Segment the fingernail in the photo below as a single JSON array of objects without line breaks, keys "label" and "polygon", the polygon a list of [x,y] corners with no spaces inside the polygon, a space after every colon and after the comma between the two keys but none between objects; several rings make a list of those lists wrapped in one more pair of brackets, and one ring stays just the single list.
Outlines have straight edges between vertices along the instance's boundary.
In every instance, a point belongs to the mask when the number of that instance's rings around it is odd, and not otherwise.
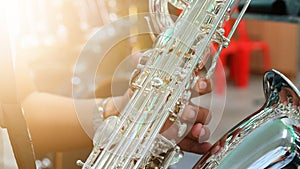
[{"label": "fingernail", "polygon": [[198,142],[200,143],[206,140],[208,139],[204,137],[206,133],[205,129],[203,128],[205,127],[202,127],[200,133],[199,137],[198,138]]},{"label": "fingernail", "polygon": [[214,154],[218,152],[219,152],[219,151],[221,147],[218,145],[214,147],[212,147],[211,153]]},{"label": "fingernail", "polygon": [[191,131],[193,136],[196,138],[200,138],[201,129],[203,128],[202,124],[200,123],[198,123],[193,126]]},{"label": "fingernail", "polygon": [[204,81],[200,81],[199,85],[199,89],[202,90],[203,90],[207,87],[207,83]]},{"label": "fingernail", "polygon": [[205,134],[205,129],[203,127],[200,132],[200,133],[199,137],[203,137]]},{"label": "fingernail", "polygon": [[195,118],[196,114],[197,113],[193,110],[191,110],[187,112],[187,117],[188,119],[192,119]]}]

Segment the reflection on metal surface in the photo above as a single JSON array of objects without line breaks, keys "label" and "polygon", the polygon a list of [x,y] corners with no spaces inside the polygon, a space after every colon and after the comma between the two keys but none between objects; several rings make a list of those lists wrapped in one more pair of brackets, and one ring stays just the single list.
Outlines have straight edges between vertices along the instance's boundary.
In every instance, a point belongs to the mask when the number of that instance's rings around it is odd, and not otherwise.
[{"label": "reflection on metal surface", "polygon": [[280,168],[296,168],[300,165],[299,152],[299,134],[300,128],[299,117],[299,92],[292,82],[279,72],[275,70],[269,70],[264,77],[264,92],[266,97],[266,101],[262,108],[245,119],[228,132],[218,141],[214,145],[210,151],[200,159],[194,167],[194,169],[199,168],[205,169],[212,168],[225,169],[232,168],[230,169],[252,168],[250,169],[267,168],[277,169]]}]

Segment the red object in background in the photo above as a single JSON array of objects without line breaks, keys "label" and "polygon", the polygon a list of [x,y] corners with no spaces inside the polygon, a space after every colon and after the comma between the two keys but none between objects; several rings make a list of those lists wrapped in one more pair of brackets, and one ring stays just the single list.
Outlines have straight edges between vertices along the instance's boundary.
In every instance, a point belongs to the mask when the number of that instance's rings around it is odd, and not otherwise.
[{"label": "red object in background", "polygon": [[[248,35],[245,21],[241,20],[235,34],[238,38],[234,39],[232,37],[229,47],[224,49],[221,53],[220,59],[224,67],[228,66],[227,65],[228,57],[230,57],[230,63],[228,63],[229,71],[229,77],[234,81],[237,86],[242,88],[248,86],[250,73],[250,61],[251,53],[255,51],[260,51],[262,52],[264,71],[268,70],[271,66],[271,62],[269,48],[269,44],[264,41],[254,41],[250,39]],[[228,31],[231,27],[231,22],[227,22],[225,26],[225,30],[228,34]],[[216,70],[216,82],[220,81],[221,76]],[[217,89],[218,93],[222,92],[224,87],[217,85]]]}]

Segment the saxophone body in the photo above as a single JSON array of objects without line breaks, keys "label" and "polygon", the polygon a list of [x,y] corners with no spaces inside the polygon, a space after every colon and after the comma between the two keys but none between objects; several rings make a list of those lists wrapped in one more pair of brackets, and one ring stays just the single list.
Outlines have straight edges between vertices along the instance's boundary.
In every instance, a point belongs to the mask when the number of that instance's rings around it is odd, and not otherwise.
[{"label": "saxophone body", "polygon": [[[218,56],[223,48],[228,46],[231,37],[247,7],[251,1],[246,0],[236,22],[226,38],[224,34],[223,24],[229,19],[232,13],[241,1],[234,0],[206,0],[196,1],[191,0],[189,1],[169,1],[184,8],[183,12],[175,22],[171,24],[167,23],[155,42],[153,48],[143,53],[138,65],[132,75],[130,85],[134,92],[129,101],[119,116],[112,116],[105,119],[103,125],[97,129],[103,134],[94,138],[94,147],[88,158],[85,162],[77,162],[84,169],[139,169],[143,168],[150,169],[166,169],[171,165],[179,161],[183,154],[177,144],[180,138],[184,137],[188,129],[187,125],[180,120],[184,107],[188,104],[191,94],[190,90],[195,84],[199,77],[199,71],[203,68],[211,54],[211,44],[214,43],[218,48],[212,57],[212,64],[206,75],[208,78],[212,74],[215,68]],[[161,130],[166,121],[168,120],[178,127],[178,132],[172,137],[163,135]],[[165,0],[162,0],[163,6],[167,4]],[[152,0],[149,4],[153,4]],[[157,0],[154,4],[158,4]]]},{"label": "saxophone body", "polygon": [[271,70],[265,73],[263,81],[263,86],[266,100],[263,106],[257,111],[250,115],[230,130],[222,137],[218,140],[206,155],[203,155],[194,167],[194,169],[226,169],[230,168],[235,169],[256,169],[260,168],[277,169],[281,168],[286,169],[299,168],[300,164],[299,151],[300,139],[300,108],[299,110],[300,93],[296,86],[291,81],[278,71],[274,70]]}]

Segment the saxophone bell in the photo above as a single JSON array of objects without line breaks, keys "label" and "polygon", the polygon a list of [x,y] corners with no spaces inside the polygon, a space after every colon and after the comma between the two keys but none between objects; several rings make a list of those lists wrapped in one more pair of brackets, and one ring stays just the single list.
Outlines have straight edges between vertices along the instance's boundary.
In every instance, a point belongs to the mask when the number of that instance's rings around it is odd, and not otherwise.
[{"label": "saxophone bell", "polygon": [[271,70],[265,73],[263,81],[263,87],[266,99],[264,105],[256,112],[246,118],[234,127],[215,143],[208,153],[201,158],[194,167],[194,169],[210,169],[214,168],[223,169],[231,168],[235,169],[244,168],[270,168],[275,169],[289,167],[296,168],[300,165],[299,152],[300,120],[299,107],[299,91],[293,83],[281,73],[275,70]]}]

